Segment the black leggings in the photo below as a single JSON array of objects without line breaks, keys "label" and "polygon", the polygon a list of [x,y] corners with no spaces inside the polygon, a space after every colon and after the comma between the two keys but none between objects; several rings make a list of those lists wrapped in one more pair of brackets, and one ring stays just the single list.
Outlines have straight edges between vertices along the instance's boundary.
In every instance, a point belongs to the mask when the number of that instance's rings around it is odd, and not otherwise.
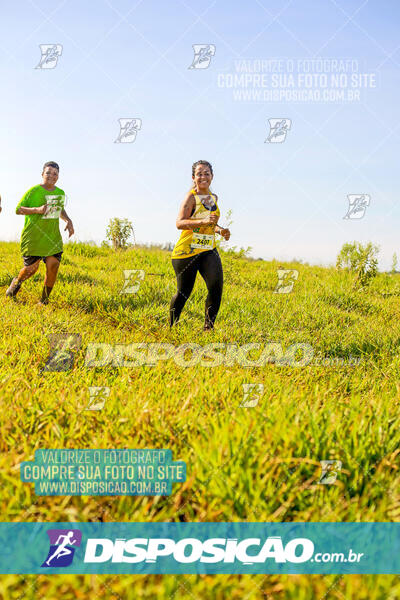
[{"label": "black leggings", "polygon": [[178,321],[182,310],[193,289],[197,273],[199,271],[207,286],[208,292],[205,304],[205,328],[212,328],[219,310],[221,301],[223,285],[223,273],[221,261],[218,253],[216,249],[202,252],[192,257],[177,259],[172,259],[172,264],[176,274],[177,280],[177,292],[173,297],[170,304],[170,324],[171,326]]}]

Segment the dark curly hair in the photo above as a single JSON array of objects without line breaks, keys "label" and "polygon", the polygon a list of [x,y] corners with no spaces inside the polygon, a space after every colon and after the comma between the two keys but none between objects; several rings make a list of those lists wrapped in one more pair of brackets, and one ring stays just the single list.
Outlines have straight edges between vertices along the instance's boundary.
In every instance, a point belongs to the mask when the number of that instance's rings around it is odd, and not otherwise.
[{"label": "dark curly hair", "polygon": [[196,168],[199,165],[203,165],[209,167],[210,170],[212,175],[213,175],[213,171],[212,166],[208,161],[204,160],[200,160],[193,163],[192,168],[192,177],[194,177]]}]

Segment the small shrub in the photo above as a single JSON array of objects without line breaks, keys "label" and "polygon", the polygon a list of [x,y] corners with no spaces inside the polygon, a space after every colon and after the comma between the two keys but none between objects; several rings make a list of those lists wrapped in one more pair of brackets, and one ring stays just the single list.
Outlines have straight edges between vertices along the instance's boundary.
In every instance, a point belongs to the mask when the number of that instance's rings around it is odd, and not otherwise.
[{"label": "small shrub", "polygon": [[355,241],[351,243],[345,243],[337,257],[336,266],[339,269],[345,269],[355,274],[357,282],[362,286],[367,285],[378,273],[378,262],[377,255],[379,251],[379,247],[369,242],[365,245]]},{"label": "small shrub", "polygon": [[111,241],[114,249],[125,249],[129,246],[128,241],[132,234],[134,238],[134,232],[132,224],[128,219],[111,218],[106,233],[106,238]]}]

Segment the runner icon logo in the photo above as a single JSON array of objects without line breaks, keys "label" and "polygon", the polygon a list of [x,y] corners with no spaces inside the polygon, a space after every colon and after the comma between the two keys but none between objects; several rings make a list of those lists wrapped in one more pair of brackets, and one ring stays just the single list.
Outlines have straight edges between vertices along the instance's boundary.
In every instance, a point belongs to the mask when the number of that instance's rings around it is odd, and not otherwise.
[{"label": "runner icon logo", "polygon": [[192,64],[187,68],[192,69],[204,69],[208,68],[210,63],[211,59],[215,54],[216,47],[212,44],[193,44],[194,56]]},{"label": "runner icon logo", "polygon": [[52,334],[48,336],[50,348],[49,356],[45,365],[42,369],[42,371],[67,371],[72,369],[76,352],[80,349],[82,339],[80,334],[73,334],[67,333],[65,334]]},{"label": "runner icon logo", "polygon": [[90,400],[86,410],[103,410],[106,400],[110,394],[110,387],[101,387],[95,386],[97,387],[89,387]]},{"label": "runner icon logo", "polygon": [[341,469],[343,463],[339,460],[323,460],[319,462],[321,463],[322,472],[318,484],[323,484],[328,485],[332,484],[336,481],[338,473]]},{"label": "runner icon logo", "polygon": [[273,118],[268,120],[270,130],[269,134],[264,143],[281,143],[285,141],[287,133],[291,128],[292,119],[282,118]]},{"label": "runner icon logo", "polygon": [[145,271],[136,269],[134,270],[124,270],[124,275],[125,279],[124,283],[124,287],[121,289],[120,294],[130,294],[135,293],[139,290],[141,283],[145,277]]},{"label": "runner icon logo", "polygon": [[342,219],[360,219],[364,217],[367,208],[370,204],[370,195],[366,194],[348,194],[347,197],[349,203],[348,210],[346,214]]},{"label": "runner icon logo", "polygon": [[54,69],[57,65],[59,56],[61,56],[63,48],[62,44],[40,44],[41,58],[38,64],[35,68],[38,69]]},{"label": "runner icon logo", "polygon": [[249,408],[257,406],[258,403],[264,392],[264,384],[242,384],[243,390],[243,400],[239,407]]},{"label": "runner icon logo", "polygon": [[44,562],[41,566],[46,568],[62,567],[66,567],[71,565],[74,557],[75,549],[81,545],[82,534],[80,530],[76,529],[51,529],[46,531],[49,538],[50,546],[48,554]]},{"label": "runner icon logo", "polygon": [[299,272],[294,269],[277,269],[278,278],[278,282],[275,288],[274,293],[279,293],[284,294],[289,293],[292,291],[295,282],[298,278]]},{"label": "runner icon logo", "polygon": [[131,143],[135,141],[137,135],[137,131],[141,129],[142,124],[142,120],[138,118],[122,118],[118,120],[120,125],[120,131],[117,138],[114,143]]}]

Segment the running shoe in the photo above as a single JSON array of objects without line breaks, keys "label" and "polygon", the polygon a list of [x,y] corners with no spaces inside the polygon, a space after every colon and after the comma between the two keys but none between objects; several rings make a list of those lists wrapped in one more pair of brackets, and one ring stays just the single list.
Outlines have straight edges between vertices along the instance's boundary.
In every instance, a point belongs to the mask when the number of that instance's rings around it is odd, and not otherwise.
[{"label": "running shoe", "polygon": [[21,282],[19,282],[17,277],[15,277],[12,281],[9,287],[6,292],[6,296],[13,297],[15,297],[21,287]]}]

